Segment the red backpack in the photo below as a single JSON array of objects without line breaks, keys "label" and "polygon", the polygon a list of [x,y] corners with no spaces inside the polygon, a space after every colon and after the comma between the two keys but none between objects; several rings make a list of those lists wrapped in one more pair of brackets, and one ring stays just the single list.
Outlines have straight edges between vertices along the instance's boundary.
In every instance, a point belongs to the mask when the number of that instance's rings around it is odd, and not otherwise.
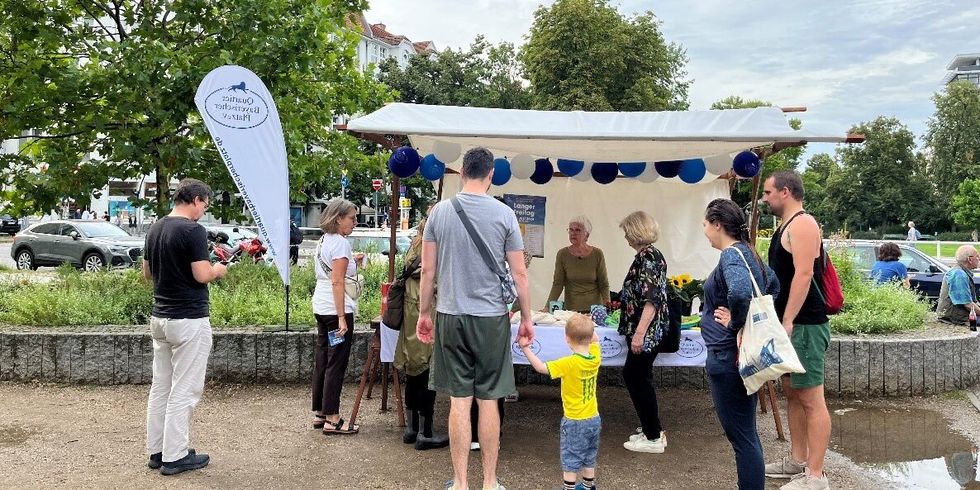
[{"label": "red backpack", "polygon": [[821,255],[823,263],[822,272],[819,276],[815,275],[812,279],[813,284],[824,303],[826,314],[831,315],[835,315],[841,311],[844,303],[844,297],[837,272],[829,256],[821,244]]}]

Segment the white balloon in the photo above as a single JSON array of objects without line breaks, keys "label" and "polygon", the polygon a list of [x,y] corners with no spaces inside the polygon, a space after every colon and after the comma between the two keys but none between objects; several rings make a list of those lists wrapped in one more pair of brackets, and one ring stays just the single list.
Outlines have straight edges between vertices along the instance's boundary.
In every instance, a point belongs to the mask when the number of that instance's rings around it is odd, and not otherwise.
[{"label": "white balloon", "polygon": [[519,179],[529,179],[535,170],[535,160],[533,156],[526,154],[517,154],[510,160],[512,177]]},{"label": "white balloon", "polygon": [[732,169],[732,156],[726,152],[722,154],[709,157],[703,159],[705,164],[706,171],[711,174],[720,175],[727,173]]},{"label": "white balloon", "polygon": [[443,163],[448,164],[455,161],[460,157],[461,151],[461,145],[456,143],[442,141],[440,140],[436,140],[433,145],[432,153]]},{"label": "white balloon", "polygon": [[634,178],[638,181],[645,183],[650,183],[655,181],[660,178],[660,174],[656,171],[655,167],[651,161],[647,166],[643,173]]},{"label": "white balloon", "polygon": [[590,182],[594,180],[591,174],[591,169],[594,162],[585,162],[584,166],[581,172],[580,172],[574,176],[569,177],[577,181],[584,182]]}]

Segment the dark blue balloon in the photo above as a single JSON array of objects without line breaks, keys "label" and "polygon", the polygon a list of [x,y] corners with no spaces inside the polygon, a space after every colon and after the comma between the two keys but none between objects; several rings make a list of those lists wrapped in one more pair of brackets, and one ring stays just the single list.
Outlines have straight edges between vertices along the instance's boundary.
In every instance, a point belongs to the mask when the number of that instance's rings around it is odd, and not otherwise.
[{"label": "dark blue balloon", "polygon": [[535,172],[531,175],[530,180],[535,183],[541,185],[545,184],[550,181],[554,173],[554,169],[552,164],[548,158],[543,158],[535,160]]},{"label": "dark blue balloon", "polygon": [[492,184],[496,186],[501,186],[505,184],[510,180],[512,175],[510,163],[504,158],[496,158],[494,161],[494,171],[492,179]]},{"label": "dark blue balloon", "polygon": [[743,151],[736,155],[733,161],[733,170],[739,177],[746,178],[751,178],[758,174],[761,169],[762,164],[760,158],[753,151]]},{"label": "dark blue balloon", "polygon": [[692,184],[699,182],[706,176],[706,168],[703,159],[689,159],[683,161],[678,175],[681,180],[687,183]]},{"label": "dark blue balloon", "polygon": [[434,154],[427,154],[422,160],[420,166],[420,172],[422,176],[428,180],[433,181],[439,180],[444,175],[445,169],[445,164],[438,159]]},{"label": "dark blue balloon", "polygon": [[614,163],[605,163],[595,162],[591,168],[591,173],[594,180],[602,184],[608,184],[614,181],[618,174],[618,165]]},{"label": "dark blue balloon", "polygon": [[655,162],[655,169],[663,178],[672,178],[678,175],[683,162],[684,161],[667,161]]},{"label": "dark blue balloon", "polygon": [[646,168],[647,163],[643,162],[622,162],[618,164],[619,172],[626,177],[634,178],[642,174]]},{"label": "dark blue balloon", "polygon": [[394,150],[388,162],[388,167],[392,173],[401,178],[406,178],[411,176],[420,168],[420,157],[417,151],[413,148],[409,146],[403,146]]},{"label": "dark blue balloon", "polygon": [[585,162],[580,160],[557,159],[557,166],[560,172],[566,176],[571,177],[579,174],[584,168]]}]

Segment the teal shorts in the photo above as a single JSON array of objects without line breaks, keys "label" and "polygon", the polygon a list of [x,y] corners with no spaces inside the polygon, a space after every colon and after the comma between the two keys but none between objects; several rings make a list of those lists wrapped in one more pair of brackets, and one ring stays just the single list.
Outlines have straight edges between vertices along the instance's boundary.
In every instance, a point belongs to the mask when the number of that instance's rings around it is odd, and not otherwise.
[{"label": "teal shorts", "polygon": [[824,384],[826,350],[829,346],[830,338],[830,330],[829,323],[812,325],[804,324],[794,324],[792,333],[791,341],[806,372],[802,374],[791,373],[791,387],[801,389],[816,387]]}]

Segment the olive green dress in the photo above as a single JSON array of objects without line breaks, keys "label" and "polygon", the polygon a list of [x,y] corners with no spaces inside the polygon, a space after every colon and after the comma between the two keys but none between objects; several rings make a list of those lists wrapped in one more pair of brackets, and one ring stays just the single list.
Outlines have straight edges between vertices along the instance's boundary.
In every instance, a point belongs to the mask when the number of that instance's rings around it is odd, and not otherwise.
[{"label": "olive green dress", "polygon": [[[421,267],[415,273],[406,280],[405,286],[404,309],[404,317],[402,327],[399,333],[395,354],[394,364],[395,368],[403,372],[408,376],[416,376],[424,372],[429,368],[429,364],[433,349],[432,345],[421,343],[416,334],[416,327],[419,316],[420,286]],[[411,263],[412,258],[406,258],[406,263]],[[436,299],[434,294],[432,305],[436,304]],[[435,311],[433,307],[433,323],[435,320]]]}]

